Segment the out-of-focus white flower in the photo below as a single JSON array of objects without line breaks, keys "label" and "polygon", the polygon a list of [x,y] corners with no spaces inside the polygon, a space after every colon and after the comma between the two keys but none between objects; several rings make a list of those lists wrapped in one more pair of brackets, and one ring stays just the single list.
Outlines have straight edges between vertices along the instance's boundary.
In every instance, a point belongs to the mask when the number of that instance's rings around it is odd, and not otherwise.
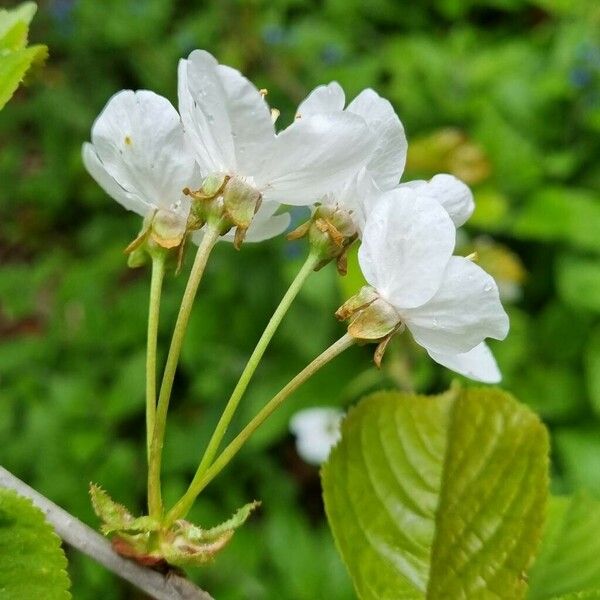
[{"label": "out-of-focus white flower", "polygon": [[425,348],[434,360],[474,379],[489,382],[497,382],[500,375],[493,357],[483,342],[485,338],[504,339],[508,332],[508,318],[499,300],[498,289],[492,277],[469,259],[452,255],[455,243],[455,224],[440,203],[417,188],[404,187],[385,193],[369,216],[358,255],[362,272],[370,286],[340,308],[337,315],[343,318],[353,317],[348,330],[356,338],[382,341],[381,352],[392,335],[406,327],[418,343]]},{"label": "out-of-focus white flower", "polygon": [[296,437],[296,446],[299,456],[308,463],[315,465],[319,465],[326,461],[332,448],[336,445],[341,437],[340,426],[345,413],[341,409],[330,407],[318,407],[301,410],[290,419],[290,430]]},{"label": "out-of-focus white flower", "polygon": [[331,115],[347,113],[357,115],[363,118],[376,142],[366,163],[354,178],[332,190],[319,200],[320,204],[331,211],[343,210],[351,215],[356,232],[360,235],[366,221],[368,212],[373,208],[382,191],[393,189],[398,184],[406,163],[407,142],[403,126],[389,101],[381,97],[372,89],[365,89],[345,108],[345,93],[337,81],[315,88],[299,106],[295,117],[301,120],[321,115]]},{"label": "out-of-focus white flower", "polygon": [[280,203],[291,205],[309,205],[332,189],[341,186],[365,164],[375,143],[363,118],[356,114],[344,113],[326,114],[298,120],[277,135],[270,111],[263,94],[235,69],[219,64],[213,56],[197,49],[179,63],[179,108],[189,144],[203,177],[225,175],[236,184],[256,193],[256,207],[260,206],[254,227],[250,225],[248,237],[262,239],[278,234],[290,223],[287,215],[273,216]]},{"label": "out-of-focus white flower", "polygon": [[145,217],[155,213],[171,230],[183,235],[189,210],[189,202],[181,192],[191,182],[195,168],[194,160],[186,145],[181,121],[177,112],[168,100],[150,91],[139,91],[123,90],[112,97],[94,123],[91,134],[92,142],[83,144],[82,154],[85,166],[91,175],[104,190],[125,208]]}]

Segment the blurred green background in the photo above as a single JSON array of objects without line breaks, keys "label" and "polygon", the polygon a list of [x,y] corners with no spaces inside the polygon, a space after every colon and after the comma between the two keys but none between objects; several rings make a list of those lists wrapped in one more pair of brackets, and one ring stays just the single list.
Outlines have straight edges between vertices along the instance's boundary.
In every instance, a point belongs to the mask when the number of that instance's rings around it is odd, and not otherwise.
[{"label": "blurred green background", "polygon": [[[416,3],[387,0],[226,0],[199,2],[158,0],[51,0],[41,3],[31,40],[49,44],[51,59],[32,85],[21,90],[0,116],[0,462],[79,517],[95,525],[87,495],[88,481],[100,483],[118,500],[142,512],[145,492],[143,377],[148,271],[127,269],[122,250],[138,231],[140,221],[106,196],[83,169],[79,152],[94,119],[111,95],[122,88],[150,88],[175,100],[177,60],[199,46],[269,89],[269,103],[282,110],[281,125],[290,121],[296,105],[313,86],[337,79],[351,98],[364,87],[373,87],[394,103],[409,135],[409,161],[405,180],[450,171],[473,186],[478,209],[461,237],[461,252],[479,251],[482,265],[497,277],[513,324],[507,341],[492,345],[505,375],[503,386],[536,409],[553,431],[554,492],[585,486],[600,494],[600,6],[591,0],[430,0]],[[395,342],[379,373],[370,363],[370,348],[354,349],[313,379],[262,430],[200,499],[191,518],[202,525],[213,525],[253,498],[263,499],[263,509],[240,531],[215,564],[192,575],[219,600],[254,599],[302,600],[354,598],[349,581],[337,556],[324,519],[317,470],[299,460],[287,427],[290,414],[302,407],[322,404],[347,406],[372,389],[395,386],[430,393],[445,388],[453,376],[434,365],[404,336]],[[305,245],[277,240],[237,251],[220,243],[211,260],[188,333],[170,417],[165,460],[167,496],[171,501],[185,488],[212,427],[266,321],[302,260]],[[330,266],[312,279],[278,333],[240,410],[237,428],[307,362],[343,331],[331,314],[359,281],[355,268],[341,284]],[[133,589],[74,552],[70,557],[75,599],[142,598]],[[170,278],[165,292],[160,333],[163,357],[186,277]]]}]

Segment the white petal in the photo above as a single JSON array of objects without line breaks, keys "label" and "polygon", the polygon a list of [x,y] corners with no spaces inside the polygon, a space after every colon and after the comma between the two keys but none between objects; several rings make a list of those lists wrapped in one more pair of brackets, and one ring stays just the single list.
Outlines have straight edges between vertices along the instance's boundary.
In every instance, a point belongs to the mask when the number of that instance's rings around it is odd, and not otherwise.
[{"label": "white petal", "polygon": [[427,350],[431,358],[440,364],[458,373],[474,380],[486,383],[497,383],[501,381],[501,374],[495,359],[491,351],[486,343],[481,343],[468,352],[461,354],[444,354]]},{"label": "white petal", "polygon": [[324,114],[297,120],[277,136],[272,153],[262,173],[256,177],[256,184],[262,192],[265,199],[292,205],[308,205],[317,201],[327,192],[343,186],[365,163],[373,147],[374,142],[363,119],[355,115],[340,112]]},{"label": "white petal", "polygon": [[326,85],[322,85],[315,88],[299,106],[296,113],[296,118],[304,118],[324,113],[342,111],[345,104],[345,95],[343,90],[339,84],[335,81]]},{"label": "white petal", "polygon": [[255,86],[238,71],[229,67],[220,65],[218,70],[226,95],[226,106],[229,118],[237,165],[237,173],[242,175],[251,176],[258,172],[267,157],[275,138],[275,131],[270,109],[262,96]]},{"label": "white petal", "polygon": [[92,144],[85,142],[82,148],[82,156],[84,164],[89,173],[105,192],[119,203],[125,208],[143,216],[154,210],[153,206],[137,196],[130,193],[123,189],[106,170],[97,155]]},{"label": "white petal", "polygon": [[411,190],[397,189],[386,193],[379,199],[368,219],[363,234],[363,240],[358,254],[360,266],[367,281],[391,304],[399,310],[419,306],[431,299],[440,287],[446,267],[453,251],[455,239],[455,227],[444,209],[435,201],[426,197],[421,198]]},{"label": "white petal", "polygon": [[252,222],[247,232],[245,240],[249,242],[258,242],[273,238],[284,232],[289,226],[291,219],[289,213],[275,215],[275,212],[279,209],[280,205],[274,202],[263,202],[260,208],[254,217]]},{"label": "white petal", "polygon": [[479,344],[486,338],[504,339],[508,332],[509,325],[507,316],[500,302],[498,289],[493,278],[473,262],[463,257],[451,257],[440,288],[430,301],[423,305],[413,309],[401,311],[401,315],[416,341],[430,351],[451,354],[465,353]]},{"label": "white petal", "polygon": [[149,91],[134,91],[126,90],[113,96],[95,122],[92,129],[92,141],[95,151],[105,170],[121,188],[156,207],[168,208],[180,199],[182,189],[188,185],[194,168],[194,162],[185,143],[181,122],[178,114],[168,100]]},{"label": "white petal", "polygon": [[178,68],[178,89],[179,111],[191,148],[204,176],[212,173],[235,171],[236,164],[233,140],[226,108],[226,94],[217,70],[218,64],[213,56],[203,50],[196,50],[189,55],[188,59],[180,60]]},{"label": "white petal", "polygon": [[316,465],[322,464],[328,457],[332,448],[336,445],[341,437],[340,426],[344,413],[340,409],[325,407],[319,407],[302,410],[295,414],[290,421],[290,430],[296,437],[296,445],[298,453],[306,462]]},{"label": "white petal", "polygon": [[367,220],[368,216],[376,204],[377,200],[381,197],[382,193],[378,188],[366,168],[362,168],[358,175],[353,178],[344,186],[338,190],[327,194],[322,201],[323,204],[333,207],[337,206],[348,212],[352,215],[359,236],[361,236]]},{"label": "white petal", "polygon": [[378,186],[384,190],[389,190],[397,185],[403,172],[406,161],[407,147],[407,141],[403,126],[389,101],[381,97],[373,89],[367,89],[362,92],[348,105],[347,110],[364,118],[375,137],[377,144],[367,167]]},{"label": "white petal", "polygon": [[475,206],[473,195],[468,186],[454,176],[447,174],[437,174],[429,181],[423,181],[421,180],[403,183],[400,187],[406,186],[414,189],[418,189],[420,193],[425,194],[437,200],[446,209],[456,226],[459,227],[465,223],[473,213]]},{"label": "white petal", "polygon": [[187,136],[204,175],[216,172],[234,173],[252,176],[258,165],[263,162],[270,149],[275,133],[268,106],[257,89],[235,69],[218,64],[211,54],[197,49],[186,59],[179,62],[179,106]]}]

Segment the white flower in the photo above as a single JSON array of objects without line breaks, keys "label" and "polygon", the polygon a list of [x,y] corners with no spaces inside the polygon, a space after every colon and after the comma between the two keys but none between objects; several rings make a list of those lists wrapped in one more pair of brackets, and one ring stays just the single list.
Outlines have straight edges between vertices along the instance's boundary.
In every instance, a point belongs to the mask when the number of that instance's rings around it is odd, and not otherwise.
[{"label": "white flower", "polygon": [[344,414],[342,410],[330,407],[319,407],[302,410],[296,413],[290,421],[290,430],[296,437],[296,446],[299,456],[308,463],[315,465],[319,465],[326,461],[332,448],[337,444],[341,437],[340,427]]},{"label": "white flower", "polygon": [[434,360],[472,378],[490,382],[499,381],[499,374],[492,355],[482,342],[487,338],[504,339],[508,332],[508,318],[499,300],[498,289],[492,277],[467,258],[452,256],[455,242],[455,226],[445,209],[435,200],[420,189],[399,188],[385,194],[369,216],[359,251],[359,262],[366,280],[376,292],[377,301],[370,301],[374,309],[378,306],[384,309],[385,318],[406,326],[416,341],[425,348]]},{"label": "white flower", "polygon": [[456,227],[460,227],[470,218],[474,211],[475,205],[472,193],[467,185],[455,177],[449,174],[437,174],[430,181],[416,180],[404,183],[399,186],[401,188],[406,187],[418,191],[420,196],[426,196],[437,200],[445,209],[453,221]]},{"label": "white flower", "polygon": [[106,192],[127,209],[145,217],[156,211],[162,211],[185,227],[189,204],[181,192],[192,180],[195,167],[194,160],[186,146],[181,121],[177,112],[168,100],[150,91],[139,91],[123,90],[111,98],[93,125],[91,135],[92,143],[84,143],[82,151],[84,163],[90,174]]},{"label": "white flower", "polygon": [[[287,217],[279,217],[276,226],[270,217],[281,203],[292,205],[309,205],[331,189],[342,185],[365,163],[375,142],[369,133],[362,117],[345,113],[321,115],[297,121],[277,135],[271,113],[261,93],[243,76],[236,70],[220,64],[208,52],[197,50],[179,63],[179,107],[187,138],[203,176],[222,174],[243,181],[246,185],[260,193],[262,204],[256,219],[263,221],[259,232],[254,231],[255,236],[268,237],[284,230],[289,222]],[[248,233],[253,234],[251,226]]]},{"label": "white flower", "polygon": [[380,96],[372,89],[363,90],[345,109],[345,93],[337,82],[317,87],[298,107],[296,118],[300,120],[320,115],[347,113],[357,115],[363,118],[376,141],[371,154],[364,167],[355,177],[344,185],[332,190],[324,197],[319,200],[321,204],[332,209],[340,208],[351,214],[358,234],[362,231],[369,211],[373,208],[382,191],[390,190],[397,186],[405,166],[407,149],[407,143],[404,129],[390,102]]}]

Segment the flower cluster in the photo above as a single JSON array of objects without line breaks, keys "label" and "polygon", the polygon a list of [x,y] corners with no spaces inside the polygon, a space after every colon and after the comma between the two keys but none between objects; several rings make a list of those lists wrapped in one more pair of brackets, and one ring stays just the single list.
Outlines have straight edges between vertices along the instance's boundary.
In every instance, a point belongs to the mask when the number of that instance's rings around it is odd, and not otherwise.
[{"label": "flower cluster", "polygon": [[378,364],[391,336],[406,329],[436,362],[474,379],[495,383],[501,377],[485,338],[504,339],[509,327],[494,280],[469,258],[453,256],[457,230],[474,212],[473,196],[466,186],[451,175],[440,174],[427,181],[400,182],[406,158],[407,144],[402,124],[390,103],[368,88],[347,104],[342,88],[335,82],[316,88],[299,106],[293,123],[278,132],[275,127],[278,112],[269,108],[264,94],[235,69],[219,64],[208,52],[196,50],[180,62],[178,72],[179,112],[167,100],[149,91],[123,91],[112,97],[92,127],[92,142],[84,145],[83,156],[87,169],[105,191],[125,207],[145,217],[141,234],[129,247],[130,252],[182,249],[187,238],[199,243],[209,228],[240,246],[243,240],[260,241],[285,232],[290,222],[285,206],[311,206],[311,218],[289,235],[293,238],[307,236],[319,268],[333,259],[344,274],[346,251],[355,240],[360,240],[359,261],[367,285],[336,312],[339,318],[349,320],[348,332],[355,340],[378,343],[375,359]]}]

